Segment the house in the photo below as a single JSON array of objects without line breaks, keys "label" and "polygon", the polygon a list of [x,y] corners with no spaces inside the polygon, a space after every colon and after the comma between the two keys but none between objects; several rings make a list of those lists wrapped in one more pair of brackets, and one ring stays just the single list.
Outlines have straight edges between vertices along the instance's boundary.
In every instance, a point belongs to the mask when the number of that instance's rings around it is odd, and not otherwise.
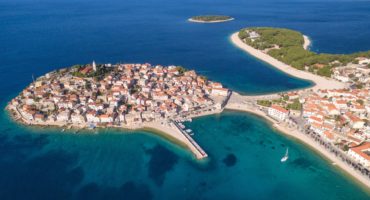
[{"label": "house", "polygon": [[57,121],[60,122],[67,122],[69,119],[70,115],[69,111],[64,111],[60,112],[57,116]]},{"label": "house", "polygon": [[113,116],[110,114],[103,114],[99,116],[101,124],[102,123],[112,123],[113,121]]},{"label": "house", "polygon": [[34,120],[37,122],[44,122],[46,117],[44,114],[38,113],[34,115]]},{"label": "house", "polygon": [[95,111],[90,111],[86,114],[86,118],[87,122],[92,123],[99,123],[100,121],[100,120],[96,115]]},{"label": "house", "polygon": [[349,112],[347,112],[344,116],[349,122],[353,129],[360,129],[364,127],[365,123],[365,122],[358,117]]},{"label": "house", "polygon": [[27,120],[31,120],[31,121],[35,118],[32,116],[34,116],[36,112],[33,110],[20,110],[21,115],[27,119]]},{"label": "house", "polygon": [[350,80],[350,78],[346,76],[336,75],[334,75],[334,78],[342,82],[349,82]]},{"label": "house", "polygon": [[323,136],[326,140],[330,141],[334,141],[334,134],[330,131],[327,130],[323,132]]},{"label": "house", "polygon": [[370,167],[370,142],[365,142],[365,143],[359,146],[355,147],[349,149],[348,154],[350,156],[355,160],[362,165],[366,167]]},{"label": "house", "polygon": [[85,121],[85,120],[83,116],[79,114],[75,113],[71,115],[71,121],[74,123],[78,123],[78,124],[86,122]]},{"label": "house", "polygon": [[358,57],[357,60],[358,60],[358,64],[362,65],[366,65],[370,64],[370,59],[365,57]]},{"label": "house", "polygon": [[249,32],[249,38],[252,39],[253,42],[255,38],[256,39],[260,37],[260,36],[257,32],[253,31]]},{"label": "house", "polygon": [[280,121],[283,121],[288,117],[289,111],[277,105],[272,105],[272,106],[268,108],[268,115]]},{"label": "house", "polygon": [[227,96],[228,94],[228,89],[224,88],[212,88],[211,95],[223,96]]},{"label": "house", "polygon": [[337,107],[333,104],[327,104],[326,106],[328,114],[331,115],[339,115],[340,113],[339,109],[337,109]]}]

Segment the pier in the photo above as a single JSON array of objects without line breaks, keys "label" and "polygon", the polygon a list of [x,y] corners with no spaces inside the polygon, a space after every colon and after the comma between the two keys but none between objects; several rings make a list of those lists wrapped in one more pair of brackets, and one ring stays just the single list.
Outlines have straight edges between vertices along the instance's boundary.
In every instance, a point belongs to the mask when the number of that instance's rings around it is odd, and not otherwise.
[{"label": "pier", "polygon": [[196,150],[196,152],[193,152],[197,158],[198,159],[202,159],[208,157],[207,153],[203,150],[195,140],[182,128],[180,126],[177,122],[173,121],[172,122],[175,126],[186,138],[190,143]]}]

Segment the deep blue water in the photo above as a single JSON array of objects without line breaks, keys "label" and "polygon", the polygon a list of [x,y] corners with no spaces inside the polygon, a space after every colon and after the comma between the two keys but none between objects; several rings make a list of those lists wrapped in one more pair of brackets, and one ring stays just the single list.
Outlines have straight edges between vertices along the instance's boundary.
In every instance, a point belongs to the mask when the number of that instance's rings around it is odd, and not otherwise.
[{"label": "deep blue water", "polygon": [[[229,35],[246,26],[267,26],[284,27],[298,30],[311,37],[313,44],[311,49],[319,52],[346,53],[370,49],[370,1],[310,1],[288,0],[284,1],[264,0],[259,1],[235,0],[172,1],[168,0],[124,0],[91,1],[87,0],[0,0],[0,104],[2,108],[30,82],[32,74],[38,76],[56,68],[94,61],[101,63],[110,62],[147,62],[166,65],[175,64],[194,69],[214,80],[220,81],[236,91],[250,94],[267,93],[295,89],[310,86],[309,82],[290,77],[247,55],[229,42]],[[124,131],[110,130],[101,130],[99,134],[60,134],[58,130],[29,128],[14,124],[3,111],[0,118],[0,199],[206,199],[370,199],[369,194],[357,184],[309,149],[271,129],[265,121],[249,114],[230,112],[221,115],[200,118],[187,125],[197,133],[195,137],[210,155],[209,161],[200,163],[193,160],[190,154],[177,146],[149,133],[135,134],[120,134]],[[218,24],[192,24],[185,20],[191,16],[200,14],[223,14],[235,17],[234,21]],[[291,157],[284,166],[278,162],[287,145],[290,149]]]}]

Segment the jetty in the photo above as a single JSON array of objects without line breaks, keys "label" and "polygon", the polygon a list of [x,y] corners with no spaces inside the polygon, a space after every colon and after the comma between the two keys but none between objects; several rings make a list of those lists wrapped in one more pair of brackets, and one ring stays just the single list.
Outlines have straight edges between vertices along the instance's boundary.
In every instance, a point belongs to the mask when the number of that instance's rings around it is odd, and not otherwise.
[{"label": "jetty", "polygon": [[191,149],[194,155],[195,155],[197,159],[202,159],[208,157],[208,155],[200,146],[189,134],[186,130],[185,128],[181,128],[181,127],[177,122],[173,121],[172,120],[173,125],[179,130],[184,137],[185,137],[192,147]]},{"label": "jetty", "polygon": [[187,149],[194,155],[196,159],[200,160],[208,157],[208,155],[194,139],[185,131],[187,127],[181,126],[177,121],[171,120],[167,120],[169,121],[153,122],[145,123],[142,128],[145,128],[157,130],[161,133],[164,134],[164,137],[173,138],[173,139],[181,144]]}]

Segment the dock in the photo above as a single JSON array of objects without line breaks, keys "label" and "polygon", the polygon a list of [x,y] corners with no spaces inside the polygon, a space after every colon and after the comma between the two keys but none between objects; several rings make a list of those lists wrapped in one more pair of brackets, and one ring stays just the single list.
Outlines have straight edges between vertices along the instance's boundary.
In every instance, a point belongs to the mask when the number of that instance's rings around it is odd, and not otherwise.
[{"label": "dock", "polygon": [[186,129],[181,128],[179,124],[177,122],[173,121],[172,122],[175,126],[190,143],[196,151],[194,153],[194,149],[193,152],[197,159],[202,159],[208,157],[208,155],[200,146],[185,130]]}]

